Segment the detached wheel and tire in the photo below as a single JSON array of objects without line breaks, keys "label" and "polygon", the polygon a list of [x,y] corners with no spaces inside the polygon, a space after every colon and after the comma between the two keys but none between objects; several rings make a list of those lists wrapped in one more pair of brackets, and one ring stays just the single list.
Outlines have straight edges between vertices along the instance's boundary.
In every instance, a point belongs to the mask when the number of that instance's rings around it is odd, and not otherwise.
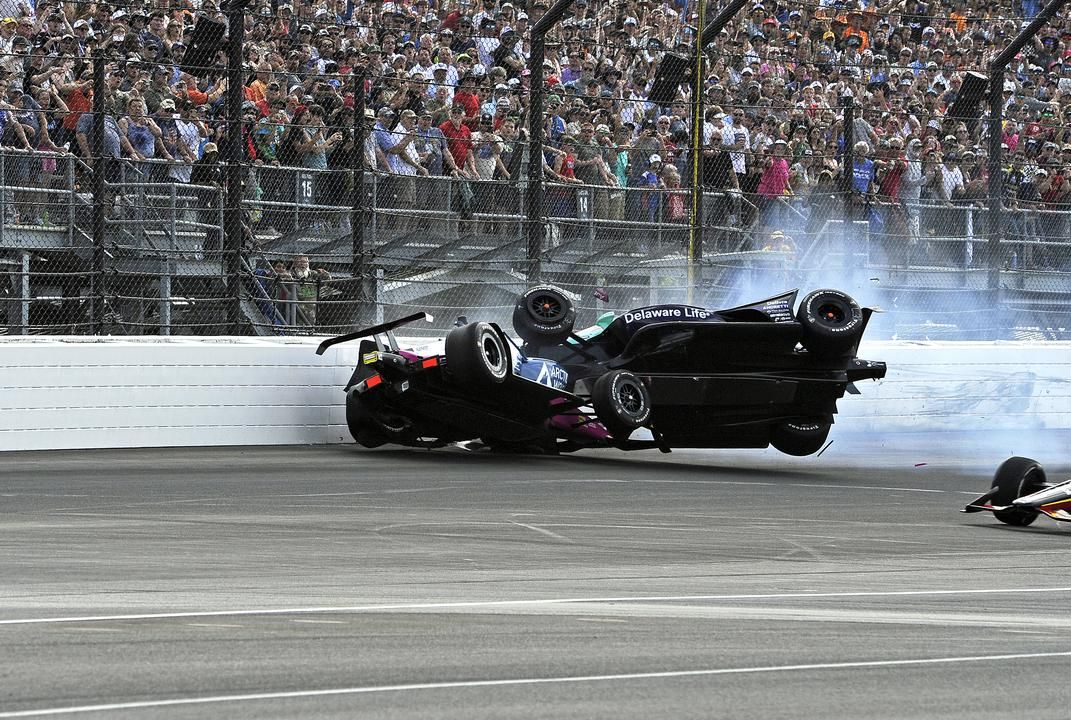
[{"label": "detached wheel and tire", "polygon": [[818,452],[826,442],[832,424],[827,418],[804,418],[783,423],[772,428],[770,435],[770,442],[773,447],[783,453],[794,456],[806,456]]},{"label": "detached wheel and tire", "polygon": [[615,440],[624,441],[635,430],[649,423],[652,410],[650,392],[641,379],[634,374],[626,371],[616,370],[599,377],[593,386],[591,398],[595,412],[599,420],[613,436]]},{"label": "detached wheel and tire", "polygon": [[[990,490],[997,490],[990,501],[995,505],[1010,505],[1016,499],[1043,489],[1046,483],[1046,475],[1039,463],[1033,459],[1015,456],[1004,461],[996,471]],[[1040,511],[1024,507],[992,512],[996,519],[1006,524],[1021,527],[1030,525],[1037,517]]]},{"label": "detached wheel and tire", "polygon": [[517,334],[525,343],[533,345],[554,345],[562,342],[572,333],[576,315],[572,302],[561,290],[552,286],[539,286],[530,289],[518,297],[514,310],[512,319],[514,328]]},{"label": "detached wheel and tire", "polygon": [[826,357],[842,355],[855,345],[860,337],[864,328],[863,313],[857,302],[848,295],[840,291],[831,289],[824,289],[811,292],[805,296],[798,309],[796,319],[801,324],[803,332],[801,343],[805,349],[819,357]]},{"label": "detached wheel and tire", "polygon": [[448,370],[458,384],[469,388],[486,388],[503,383],[511,370],[511,357],[505,342],[498,332],[489,323],[479,322],[456,328],[447,335],[445,349]]}]

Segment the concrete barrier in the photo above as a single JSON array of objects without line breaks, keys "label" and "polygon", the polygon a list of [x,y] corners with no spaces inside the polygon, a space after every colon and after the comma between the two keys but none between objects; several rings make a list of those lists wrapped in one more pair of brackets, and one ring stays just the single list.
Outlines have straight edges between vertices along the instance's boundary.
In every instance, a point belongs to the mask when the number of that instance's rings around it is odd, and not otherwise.
[{"label": "concrete barrier", "polygon": [[[357,342],[334,346],[322,356],[315,356],[316,339],[40,337],[0,339],[0,450],[230,445],[317,444],[348,442],[342,391],[357,359]],[[839,428],[883,432],[938,430],[1071,429],[1071,343],[866,343],[859,353],[863,358],[888,361],[891,371],[885,381],[860,383],[861,395],[848,396],[840,404]]]}]

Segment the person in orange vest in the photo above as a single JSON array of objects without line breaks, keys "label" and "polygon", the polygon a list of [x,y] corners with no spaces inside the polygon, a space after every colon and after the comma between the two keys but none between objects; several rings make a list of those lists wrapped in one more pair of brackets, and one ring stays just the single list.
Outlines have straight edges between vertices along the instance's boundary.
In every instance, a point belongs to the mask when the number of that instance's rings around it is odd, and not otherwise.
[{"label": "person in orange vest", "polygon": [[849,12],[848,17],[848,27],[843,30],[841,37],[842,41],[846,41],[850,37],[855,36],[859,37],[861,41],[860,52],[864,52],[869,46],[869,33],[863,27],[863,15],[860,10],[856,9]]}]

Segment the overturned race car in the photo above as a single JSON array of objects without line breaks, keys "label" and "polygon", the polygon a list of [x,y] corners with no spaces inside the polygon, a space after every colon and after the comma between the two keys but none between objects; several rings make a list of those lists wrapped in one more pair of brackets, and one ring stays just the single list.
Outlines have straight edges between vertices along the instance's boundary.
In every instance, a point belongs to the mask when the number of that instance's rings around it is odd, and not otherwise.
[{"label": "overturned race car", "polygon": [[968,513],[991,512],[996,519],[1006,524],[1020,527],[1030,525],[1042,514],[1059,521],[1071,521],[1071,479],[1057,483],[1049,483],[1041,465],[1033,459],[1022,457],[1011,457],[1001,464],[995,474],[990,490],[967,505],[961,512]]},{"label": "overturned race car", "polygon": [[839,399],[855,390],[855,381],[885,377],[885,363],[857,359],[856,350],[872,312],[838,290],[817,290],[805,296],[794,313],[797,290],[746,305],[718,311],[687,305],[668,304],[634,309],[617,316],[607,313],[591,328],[574,330],[576,313],[568,294],[553,286],[538,286],[520,295],[513,311],[513,327],[522,344],[515,343],[496,323],[467,322],[448,332],[442,352],[422,354],[400,348],[394,329],[429,317],[422,312],[324,341],[317,354],[338,343],[362,338],[359,363],[345,389],[348,428],[358,444],[370,448],[389,443],[426,448],[475,439],[494,450],[562,452],[591,447],[614,447],[626,450],[654,448],[774,448],[797,457],[820,451],[827,439]]}]

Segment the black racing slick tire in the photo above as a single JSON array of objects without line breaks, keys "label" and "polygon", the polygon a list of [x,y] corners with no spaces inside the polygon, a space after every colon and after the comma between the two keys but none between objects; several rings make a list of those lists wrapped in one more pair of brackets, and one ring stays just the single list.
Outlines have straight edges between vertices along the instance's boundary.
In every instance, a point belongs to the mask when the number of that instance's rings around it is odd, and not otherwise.
[{"label": "black racing slick tire", "polygon": [[[990,490],[995,490],[990,502],[994,505],[1009,505],[1016,499],[1043,489],[1046,483],[1046,475],[1039,463],[1033,459],[1015,456],[1006,460],[997,468]],[[994,517],[1005,524],[1021,527],[1031,525],[1040,512],[1032,508],[1023,508],[993,511]]]},{"label": "black racing slick tire", "polygon": [[848,295],[838,290],[823,289],[810,292],[800,303],[796,317],[802,328],[802,336],[801,343],[808,352],[821,357],[841,356],[856,345],[864,329],[864,319],[862,311],[857,302]]},{"label": "black racing slick tire", "polygon": [[555,345],[564,341],[573,331],[576,315],[572,301],[558,288],[551,286],[538,286],[530,289],[519,296],[514,309],[512,320],[515,331],[524,342],[531,345]]},{"label": "black racing slick tire", "polygon": [[359,445],[369,449],[379,447],[391,441],[388,437],[378,430],[373,422],[371,414],[356,395],[351,394],[347,397],[346,408],[346,416],[347,424],[350,434]]},{"label": "black racing slick tire", "polygon": [[785,454],[800,457],[810,455],[819,451],[826,442],[832,423],[826,418],[802,418],[777,425],[771,428],[770,437],[770,444],[776,449]]},{"label": "black racing slick tire", "polygon": [[445,353],[448,369],[455,382],[462,386],[472,388],[485,388],[503,383],[511,370],[512,360],[504,339],[490,323],[480,322],[468,324],[453,330],[446,336]]},{"label": "black racing slick tire", "polygon": [[649,390],[640,378],[634,374],[623,370],[616,370],[603,375],[596,380],[592,389],[591,401],[598,419],[608,430],[616,441],[625,441],[633,431],[647,424],[650,420],[652,409],[651,399]]}]

